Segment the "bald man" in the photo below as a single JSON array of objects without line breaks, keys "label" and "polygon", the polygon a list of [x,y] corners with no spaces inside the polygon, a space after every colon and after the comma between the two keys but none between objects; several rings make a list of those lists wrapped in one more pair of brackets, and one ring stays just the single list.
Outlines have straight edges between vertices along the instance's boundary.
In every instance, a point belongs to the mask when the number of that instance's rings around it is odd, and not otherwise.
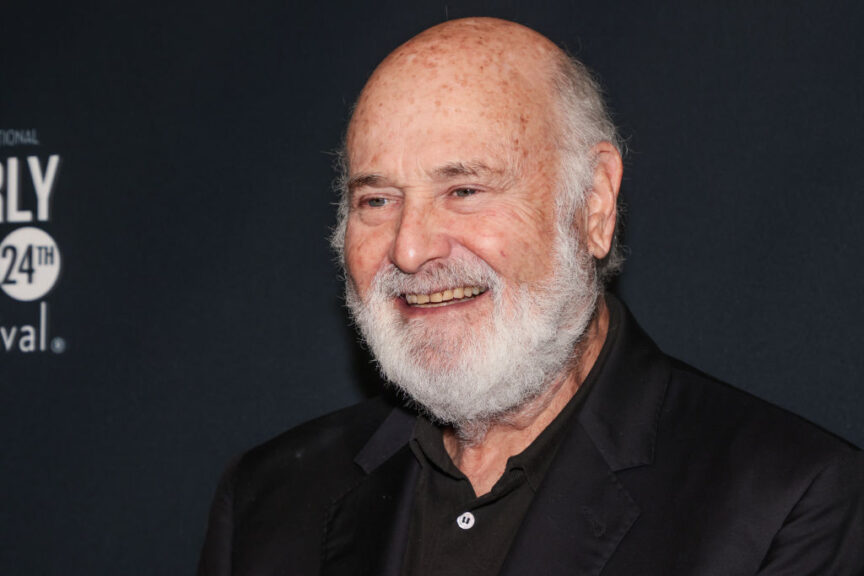
[{"label": "bald man", "polygon": [[864,574],[864,465],[859,451],[789,414],[711,379],[659,352],[618,299],[604,293],[604,283],[621,265],[616,243],[617,201],[623,171],[618,140],[596,85],[585,68],[536,31],[492,18],[450,21],[425,31],[394,51],[374,72],[360,96],[347,133],[339,221],[332,240],[346,271],[346,298],[353,317],[386,378],[407,402],[379,398],[307,423],[243,455],[226,473],[215,498],[199,573],[203,575],[323,574],[496,575],[677,575]]}]

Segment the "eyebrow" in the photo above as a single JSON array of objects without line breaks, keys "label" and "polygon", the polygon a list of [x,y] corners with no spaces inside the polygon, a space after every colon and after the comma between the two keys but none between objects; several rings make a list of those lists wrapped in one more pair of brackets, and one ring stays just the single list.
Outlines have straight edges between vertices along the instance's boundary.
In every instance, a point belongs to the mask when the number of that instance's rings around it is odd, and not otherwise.
[{"label": "eyebrow", "polygon": [[503,170],[492,168],[482,162],[449,162],[433,170],[432,175],[437,179],[449,179],[458,177],[471,176],[475,177],[490,174],[499,175],[503,173]]},{"label": "eyebrow", "polygon": [[[492,168],[483,162],[476,161],[472,162],[448,162],[434,169],[430,173],[435,180],[447,180],[460,177],[477,177],[487,175],[500,176],[504,174],[504,170]],[[395,186],[389,179],[379,174],[371,173],[360,173],[350,178],[347,183],[348,192],[353,192],[357,189],[365,187],[380,188]]]},{"label": "eyebrow", "polygon": [[347,191],[352,192],[359,188],[366,187],[381,188],[391,186],[391,182],[385,177],[379,174],[371,173],[360,173],[350,178],[347,183]]}]

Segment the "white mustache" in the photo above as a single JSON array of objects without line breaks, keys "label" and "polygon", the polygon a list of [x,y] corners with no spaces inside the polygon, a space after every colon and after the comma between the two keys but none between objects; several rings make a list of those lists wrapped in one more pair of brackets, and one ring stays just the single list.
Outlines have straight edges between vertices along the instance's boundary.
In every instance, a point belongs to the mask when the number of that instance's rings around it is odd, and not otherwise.
[{"label": "white mustache", "polygon": [[425,266],[415,274],[407,274],[391,264],[378,272],[373,280],[371,294],[379,297],[390,298],[406,294],[432,293],[463,286],[476,286],[496,290],[501,284],[500,278],[490,266],[480,258],[468,260],[459,258],[433,262]]}]

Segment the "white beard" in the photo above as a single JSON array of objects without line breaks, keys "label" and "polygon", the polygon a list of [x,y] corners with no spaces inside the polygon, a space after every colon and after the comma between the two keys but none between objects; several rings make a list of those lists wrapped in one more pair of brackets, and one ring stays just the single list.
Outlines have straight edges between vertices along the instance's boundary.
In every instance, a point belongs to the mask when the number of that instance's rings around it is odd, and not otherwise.
[{"label": "white beard", "polygon": [[[350,279],[346,284],[346,300],[353,317],[376,359],[382,374],[439,422],[452,425],[458,430],[484,429],[487,424],[514,412],[542,394],[548,387],[560,379],[577,360],[577,346],[594,314],[600,290],[592,256],[580,248],[574,234],[559,232],[555,244],[555,272],[549,280],[535,286],[507,286],[488,264],[477,257],[444,261],[412,275],[406,274],[391,265],[376,274],[365,301],[360,299]],[[487,286],[493,301],[493,313],[484,321],[463,326],[441,326],[422,318],[404,319],[395,307],[394,299],[405,293],[430,293],[458,286]]]}]

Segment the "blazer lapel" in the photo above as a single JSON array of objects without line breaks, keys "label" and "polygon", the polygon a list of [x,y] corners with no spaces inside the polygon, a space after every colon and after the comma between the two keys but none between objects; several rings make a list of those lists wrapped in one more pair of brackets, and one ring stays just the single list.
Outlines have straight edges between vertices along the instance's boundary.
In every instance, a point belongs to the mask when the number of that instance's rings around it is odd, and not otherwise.
[{"label": "blazer lapel", "polygon": [[542,574],[546,576],[577,574],[581,576],[598,575],[639,514],[639,508],[622,487],[587,434],[577,425],[577,429],[565,439],[515,538],[502,572],[502,576],[515,576],[527,574]]},{"label": "blazer lapel", "polygon": [[640,514],[640,509],[617,478],[616,473],[625,469],[648,465],[653,462],[656,433],[671,369],[668,360],[642,331],[624,306],[612,296],[607,296],[608,306],[616,308],[617,334],[595,382],[553,461],[518,532],[502,571],[502,576],[518,576],[526,574],[596,576],[600,573]]},{"label": "blazer lapel", "polygon": [[395,408],[354,461],[367,473],[360,482],[333,503],[329,511],[324,534],[321,575],[326,576],[370,575],[379,576],[398,576],[405,547],[419,465],[407,445],[414,424],[415,416],[400,409]]}]

